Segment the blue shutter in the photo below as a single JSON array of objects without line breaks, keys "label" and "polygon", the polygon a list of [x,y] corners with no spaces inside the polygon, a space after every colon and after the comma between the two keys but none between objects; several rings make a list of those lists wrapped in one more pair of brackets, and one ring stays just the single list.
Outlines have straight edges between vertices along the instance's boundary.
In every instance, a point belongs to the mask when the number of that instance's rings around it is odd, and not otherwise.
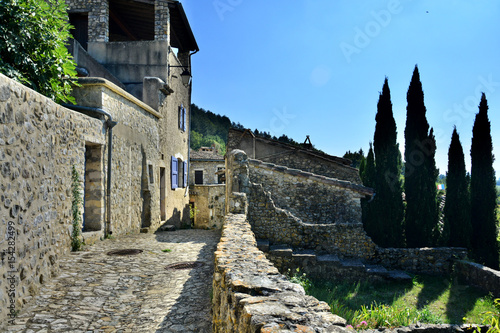
[{"label": "blue shutter", "polygon": [[177,160],[173,155],[171,158],[171,187],[172,189],[176,189],[178,186],[178,164]]},{"label": "blue shutter", "polygon": [[188,169],[188,166],[187,161],[185,161],[183,162],[184,176],[184,187],[187,187]]}]

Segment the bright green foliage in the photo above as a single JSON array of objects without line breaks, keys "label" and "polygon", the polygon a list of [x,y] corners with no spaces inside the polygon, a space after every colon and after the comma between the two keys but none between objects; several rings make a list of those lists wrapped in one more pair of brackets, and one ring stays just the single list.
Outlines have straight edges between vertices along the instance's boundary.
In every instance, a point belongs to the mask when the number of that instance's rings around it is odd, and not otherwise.
[{"label": "bright green foliage", "polygon": [[376,170],[375,175],[375,189],[376,195],[372,204],[378,213],[375,217],[376,228],[382,230],[374,241],[380,246],[385,247],[399,247],[404,246],[404,236],[403,227],[404,209],[402,195],[402,186],[400,177],[401,167],[401,157],[397,140],[397,133],[396,124],[393,115],[391,98],[388,83],[388,79],[386,77],[379,99],[377,106],[376,123],[373,145],[374,149]]},{"label": "bright green foliage", "polygon": [[415,68],[407,94],[407,115],[405,131],[405,189],[406,201],[405,230],[408,247],[418,247],[433,246],[436,242],[434,233],[438,222],[438,208],[436,196],[437,191],[435,181],[438,175],[435,165],[435,157],[436,145],[432,128],[429,132],[429,125],[426,118],[426,109],[424,103],[424,96],[417,66]]},{"label": "bright green foliage", "polygon": [[226,150],[226,146],[228,131],[231,126],[231,122],[229,118],[225,116],[221,116],[209,111],[200,108],[194,104],[191,104],[191,136],[190,147],[195,150],[197,150],[203,146],[209,147],[215,144],[219,151],[219,154],[224,155]]},{"label": "bright green foliage", "polygon": [[500,333],[500,298],[498,298],[494,300],[495,311],[488,311],[485,313],[485,317],[483,320],[483,324],[489,325],[490,327],[487,332],[488,333]]},{"label": "bright green foliage", "polygon": [[[384,231],[377,226],[377,213],[376,208],[373,204],[373,200],[364,198],[361,200],[362,216],[362,220],[364,228],[367,233],[376,243],[381,238],[380,233]],[[360,169],[361,174],[360,174],[363,185],[368,187],[375,188],[376,186],[376,171],[374,155],[372,143],[370,143],[370,148],[366,160],[363,160]]]},{"label": "bright green foliage", "polygon": [[64,0],[0,0],[0,56],[0,73],[5,75],[25,85],[58,102],[71,102],[75,100],[70,96],[71,88],[70,78],[76,77],[75,64],[64,45],[70,36],[70,29]]},{"label": "bright green foliage", "polygon": [[470,219],[470,197],[463,150],[458,133],[454,128],[448,153],[448,170],[446,180],[446,200],[444,210],[444,224],[442,238],[442,244],[449,246],[470,248],[470,239],[472,230]]},{"label": "bright green foliage", "polygon": [[81,231],[80,233],[81,224],[82,220],[81,219],[80,208],[83,201],[82,198],[79,176],[79,174],[74,165],[72,171],[72,182],[71,186],[72,194],[72,219],[73,217],[72,228],[71,241],[72,251],[80,251],[82,244],[80,238]]},{"label": "bright green foliage", "polygon": [[488,107],[486,98],[483,92],[480,103],[479,110],[474,122],[471,150],[471,207],[472,241],[473,257],[479,262],[494,269],[499,269],[499,251],[497,239],[496,198],[496,194],[495,173],[493,167],[493,161],[491,132],[490,123],[488,117]]}]

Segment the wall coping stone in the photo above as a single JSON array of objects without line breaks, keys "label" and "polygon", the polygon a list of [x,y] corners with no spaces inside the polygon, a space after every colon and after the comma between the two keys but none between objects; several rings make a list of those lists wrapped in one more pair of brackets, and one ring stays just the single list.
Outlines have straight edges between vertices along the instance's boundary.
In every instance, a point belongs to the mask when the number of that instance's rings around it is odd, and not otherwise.
[{"label": "wall coping stone", "polygon": [[89,77],[87,78],[78,78],[77,83],[84,87],[89,86],[100,86],[112,91],[117,94],[131,102],[135,104],[147,112],[159,119],[163,116],[151,107],[137,98],[116,85],[110,81],[106,79],[97,77]]},{"label": "wall coping stone", "polygon": [[245,214],[228,214],[225,219],[221,237],[215,253],[215,265],[213,285],[214,294],[212,307],[214,332],[324,332],[347,332],[345,319],[331,313],[330,308],[327,304],[305,294],[304,289],[299,285],[288,281],[274,266],[257,247],[256,241]]},{"label": "wall coping stone", "polygon": [[248,163],[258,167],[267,168],[273,171],[276,171],[295,176],[299,176],[320,182],[325,184],[337,186],[343,188],[350,189],[361,194],[368,195],[373,195],[375,191],[371,188],[367,187],[344,180],[341,180],[311,173],[296,169],[293,169],[283,166],[248,158]]}]

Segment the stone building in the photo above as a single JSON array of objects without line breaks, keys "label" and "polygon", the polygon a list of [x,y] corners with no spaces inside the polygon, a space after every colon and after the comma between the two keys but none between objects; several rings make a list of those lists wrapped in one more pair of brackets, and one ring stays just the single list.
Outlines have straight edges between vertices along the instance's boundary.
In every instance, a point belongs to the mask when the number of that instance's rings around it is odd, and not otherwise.
[{"label": "stone building", "polygon": [[50,277],[58,274],[58,258],[71,250],[72,212],[71,174],[73,167],[79,174],[83,206],[81,210],[83,239],[87,244],[107,237],[136,232],[153,232],[164,223],[178,227],[190,224],[188,176],[189,136],[189,109],[191,97],[191,84],[188,75],[191,71],[190,55],[199,50],[179,1],[156,0],[126,1],[67,0],[71,23],[76,27],[70,49],[75,56],[81,78],[73,93],[77,104],[61,106],[0,74],[0,233],[7,236],[0,240],[0,276],[6,276],[0,282],[0,321],[21,308]]},{"label": "stone building", "polygon": [[223,222],[225,211],[225,162],[224,157],[219,154],[215,147],[202,147],[197,151],[191,150],[190,155],[190,174],[189,178],[190,190],[190,203],[193,216],[193,225],[197,228],[221,228]]},{"label": "stone building", "polygon": [[[188,172],[189,140],[189,110],[191,98],[191,88],[190,81],[191,69],[190,56],[199,50],[182,6],[178,1],[166,0],[127,1],[121,0],[89,1],[85,0],[66,0],[70,22],[75,28],[72,32],[74,40],[70,48],[83,76],[104,78],[114,84],[112,89],[124,90],[154,110],[153,116],[157,120],[151,131],[158,131],[158,143],[153,151],[143,149],[141,158],[132,161],[141,161],[148,174],[148,181],[142,186],[141,195],[144,199],[142,218],[142,227],[148,227],[164,223],[178,227],[189,224]],[[87,107],[101,107],[102,103],[92,95],[99,90],[98,85],[94,85],[95,80],[85,78],[81,79],[82,87],[76,89],[77,104]],[[123,125],[129,128],[123,131],[130,133],[137,123],[127,118],[115,131]],[[150,141],[154,136],[146,138],[133,137],[128,140],[139,142],[144,140]]]},{"label": "stone building", "polygon": [[309,145],[294,146],[270,139],[255,136],[250,130],[242,130],[231,128],[228,133],[227,152],[236,149],[243,150],[249,158],[254,159],[273,164],[285,166],[289,168],[301,170],[315,174],[337,179],[344,180],[357,184],[361,183],[358,169],[351,167],[351,161],[346,159],[326,154],[312,149],[306,148]]}]

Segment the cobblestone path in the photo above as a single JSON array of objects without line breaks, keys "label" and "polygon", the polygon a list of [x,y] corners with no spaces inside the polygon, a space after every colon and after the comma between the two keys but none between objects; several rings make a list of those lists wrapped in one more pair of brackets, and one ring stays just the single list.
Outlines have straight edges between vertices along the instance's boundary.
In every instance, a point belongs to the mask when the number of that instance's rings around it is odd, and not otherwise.
[{"label": "cobblestone path", "polygon": [[[61,274],[45,283],[40,292],[21,312],[15,320],[15,325],[0,328],[1,332],[135,332],[211,332],[210,295],[212,279],[214,252],[221,233],[217,231],[197,230],[179,230],[172,232],[164,232],[156,234],[137,234],[104,241],[89,247],[87,251],[73,253],[60,260]],[[193,261],[201,262],[200,267],[179,270],[165,269],[168,264]],[[117,249],[139,249],[144,252],[134,255],[111,256],[106,253]]]}]

